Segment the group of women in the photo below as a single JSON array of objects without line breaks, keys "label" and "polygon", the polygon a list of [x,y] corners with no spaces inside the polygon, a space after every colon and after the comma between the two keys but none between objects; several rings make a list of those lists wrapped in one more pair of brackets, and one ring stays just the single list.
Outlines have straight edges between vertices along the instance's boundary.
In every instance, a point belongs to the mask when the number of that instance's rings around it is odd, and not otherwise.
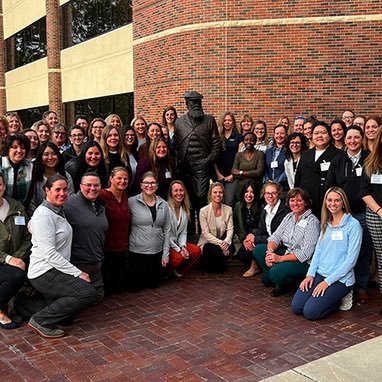
[{"label": "group of women", "polygon": [[[46,307],[33,315],[29,322],[31,329],[48,339],[66,334],[58,325],[73,316],[78,310],[96,302],[88,275],[70,263],[71,230],[61,209],[70,194],[79,190],[84,175],[91,173],[99,176],[100,198],[105,205],[109,227],[106,235],[103,268],[103,276],[106,293],[159,287],[165,268],[168,274],[181,277],[199,260],[207,272],[224,272],[227,260],[235,253],[233,241],[235,233],[241,244],[236,256],[249,267],[243,276],[250,277],[262,272],[263,285],[274,287],[270,295],[276,297],[299,287],[292,304],[293,311],[304,314],[309,319],[321,318],[338,308],[343,298],[355,287],[357,302],[366,303],[373,242],[376,251],[382,286],[382,243],[378,234],[382,225],[382,181],[380,160],[382,153],[382,122],[378,116],[364,119],[364,128],[336,120],[329,125],[322,121],[297,117],[294,126],[290,128],[288,117],[281,118],[269,139],[265,122],[245,114],[237,130],[234,113],[225,112],[218,123],[223,151],[215,166],[215,177],[209,191],[209,204],[200,210],[201,233],[197,245],[187,241],[187,224],[190,217],[190,204],[186,188],[180,180],[174,180],[174,149],[173,138],[177,113],[172,106],[163,112],[163,124],[155,123],[147,124],[142,116],[135,117],[129,127],[115,114],[106,119],[96,118],[89,123],[84,116],[77,116],[76,123],[69,131],[58,120],[56,113],[49,111],[29,130],[22,133],[22,123],[16,114],[0,120],[6,134],[2,135],[0,229],[15,230],[16,234],[0,243],[6,250],[0,252],[0,327],[8,329],[18,326],[7,314],[7,304],[24,283],[26,268],[32,285],[46,296]],[[28,217],[26,210],[31,217],[32,246],[27,224]],[[41,233],[40,227],[51,233],[47,241]],[[60,282],[61,288],[54,287],[56,277]],[[83,295],[73,292],[79,288],[84,291]]]}]

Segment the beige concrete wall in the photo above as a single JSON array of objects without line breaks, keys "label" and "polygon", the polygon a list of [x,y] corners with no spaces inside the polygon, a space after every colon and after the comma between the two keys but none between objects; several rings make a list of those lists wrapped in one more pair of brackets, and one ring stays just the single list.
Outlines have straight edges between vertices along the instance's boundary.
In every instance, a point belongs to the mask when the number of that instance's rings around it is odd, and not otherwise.
[{"label": "beige concrete wall", "polygon": [[15,110],[19,110],[32,107],[47,105],[48,103],[48,86],[47,63],[47,57],[39,60],[6,73],[5,75],[6,79],[7,109],[8,111]]},{"label": "beige concrete wall", "polygon": [[45,4],[45,0],[3,0],[4,32],[4,37],[5,39],[9,37],[36,21],[42,17],[46,14]]},{"label": "beige concrete wall", "polygon": [[132,24],[126,26],[80,44],[61,51],[62,85],[62,101],[65,102],[98,97],[129,92],[133,92],[133,75]]}]

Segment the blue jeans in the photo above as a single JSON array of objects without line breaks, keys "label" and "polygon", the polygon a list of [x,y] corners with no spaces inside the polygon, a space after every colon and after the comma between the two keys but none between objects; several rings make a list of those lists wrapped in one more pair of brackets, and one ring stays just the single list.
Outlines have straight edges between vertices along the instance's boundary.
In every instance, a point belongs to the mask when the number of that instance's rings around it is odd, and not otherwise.
[{"label": "blue jeans", "polygon": [[354,290],[358,292],[359,291],[366,291],[370,275],[370,270],[372,259],[373,249],[373,245],[372,241],[366,222],[366,213],[362,213],[354,214],[353,217],[358,220],[362,227],[363,231],[362,239],[362,243],[358,259],[356,264],[354,268],[355,276],[355,280]]},{"label": "blue jeans", "polygon": [[343,283],[338,281],[329,286],[326,290],[323,296],[317,297],[313,297],[312,294],[316,286],[325,279],[321,274],[316,274],[312,287],[308,289],[308,291],[303,292],[299,289],[296,291],[291,304],[292,309],[295,314],[302,314],[309,320],[318,320],[339,309],[343,297],[344,297],[352,290],[353,286],[348,287]]}]

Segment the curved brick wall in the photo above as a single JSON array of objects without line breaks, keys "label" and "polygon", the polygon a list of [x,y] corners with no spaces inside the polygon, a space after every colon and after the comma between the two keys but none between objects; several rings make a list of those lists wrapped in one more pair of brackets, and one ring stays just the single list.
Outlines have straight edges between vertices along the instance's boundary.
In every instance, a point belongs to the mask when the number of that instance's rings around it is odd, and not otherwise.
[{"label": "curved brick wall", "polygon": [[[255,117],[263,118],[272,126],[280,115],[315,114],[325,119],[340,115],[344,109],[349,107],[362,114],[381,113],[382,82],[381,77],[382,15],[379,1],[343,1],[339,2],[311,1],[215,1],[211,0],[195,1],[149,1],[137,0],[133,2],[135,102],[136,112],[147,116],[148,120],[158,120],[165,105],[174,104],[182,114],[185,110],[182,96],[187,89],[196,89],[205,95],[205,109],[216,116],[226,109],[233,110],[240,117],[248,111]],[[220,24],[215,28],[210,28],[208,23],[225,21],[227,25]],[[303,23],[306,17],[311,18],[308,23]],[[182,31],[182,26],[192,30]],[[192,24],[203,24],[197,28]]]}]

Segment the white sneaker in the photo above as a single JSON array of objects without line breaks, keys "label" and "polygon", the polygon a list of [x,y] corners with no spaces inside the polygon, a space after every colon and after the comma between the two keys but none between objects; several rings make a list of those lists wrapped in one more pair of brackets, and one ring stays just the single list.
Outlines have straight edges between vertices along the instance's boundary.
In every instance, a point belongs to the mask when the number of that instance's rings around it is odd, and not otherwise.
[{"label": "white sneaker", "polygon": [[173,273],[174,276],[178,278],[182,277],[182,273],[181,275],[177,270],[174,270]]},{"label": "white sneaker", "polygon": [[352,290],[343,298],[342,298],[340,307],[339,308],[340,310],[345,311],[349,310],[352,308],[353,302],[353,290]]}]

